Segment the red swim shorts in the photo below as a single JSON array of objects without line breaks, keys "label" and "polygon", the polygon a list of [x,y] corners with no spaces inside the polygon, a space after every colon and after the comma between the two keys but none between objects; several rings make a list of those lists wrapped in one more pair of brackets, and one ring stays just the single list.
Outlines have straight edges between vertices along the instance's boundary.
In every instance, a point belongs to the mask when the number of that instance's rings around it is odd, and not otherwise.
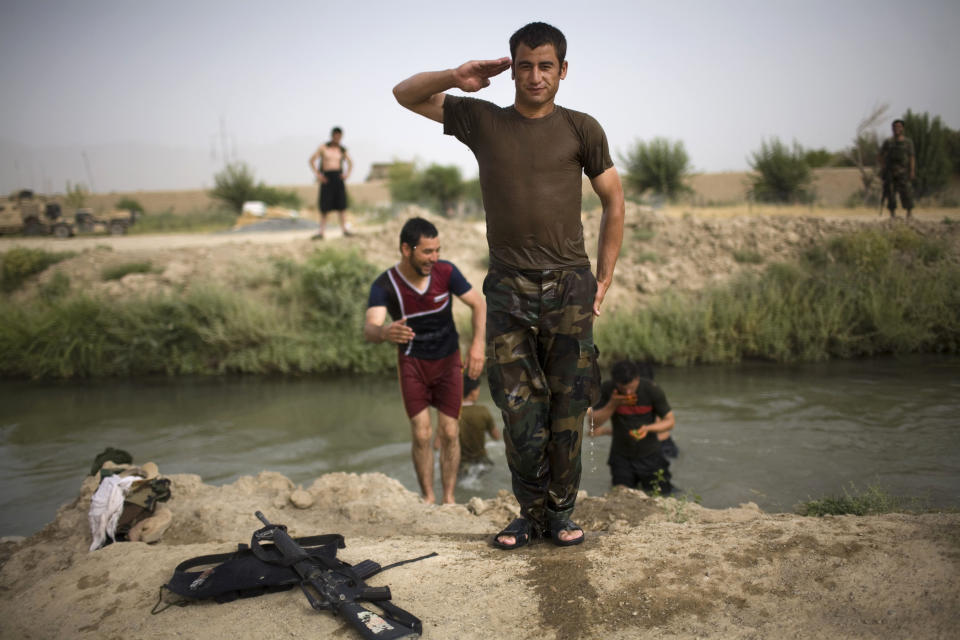
[{"label": "red swim shorts", "polygon": [[433,406],[446,415],[458,419],[462,400],[462,366],[459,350],[448,356],[435,360],[420,359],[398,354],[398,371],[402,397],[407,415],[411,418],[429,406]]}]

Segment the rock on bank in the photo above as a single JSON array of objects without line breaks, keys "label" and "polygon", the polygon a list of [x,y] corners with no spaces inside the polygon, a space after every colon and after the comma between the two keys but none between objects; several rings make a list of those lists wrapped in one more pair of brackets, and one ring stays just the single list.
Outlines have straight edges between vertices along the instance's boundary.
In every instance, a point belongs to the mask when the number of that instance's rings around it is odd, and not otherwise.
[{"label": "rock on bank", "polygon": [[581,497],[575,517],[589,532],[585,545],[560,549],[542,541],[511,553],[494,550],[488,540],[518,509],[509,495],[448,507],[429,507],[395,481],[380,474],[328,474],[305,488],[314,504],[301,510],[288,501],[295,486],[280,474],[266,472],[218,487],[203,484],[197,475],[171,475],[173,523],[159,544],[117,543],[90,554],[86,513],[93,488],[84,487],[77,499],[61,508],[54,522],[26,540],[0,544],[0,638],[196,638],[234,640],[356,636],[331,614],[314,612],[298,590],[223,604],[199,603],[150,615],[161,585],[170,577],[175,566],[187,558],[232,550],[261,525],[252,514],[258,509],[296,536],[340,532],[348,544],[339,557],[352,564],[368,558],[386,564],[436,551],[439,556],[396,568],[371,579],[373,585],[389,584],[395,602],[423,619],[425,639],[727,638],[818,637],[867,638],[953,638],[960,619],[960,514],[942,514],[815,518],[763,513],[752,504],[729,510],[710,510],[675,500],[649,499],[637,491],[615,490],[603,498]]}]

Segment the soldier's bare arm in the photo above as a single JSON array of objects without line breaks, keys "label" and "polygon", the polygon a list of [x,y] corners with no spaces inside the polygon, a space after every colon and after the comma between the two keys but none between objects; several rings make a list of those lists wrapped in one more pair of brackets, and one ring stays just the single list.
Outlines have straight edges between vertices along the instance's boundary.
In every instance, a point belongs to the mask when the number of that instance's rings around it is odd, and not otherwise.
[{"label": "soldier's bare arm", "polygon": [[597,279],[597,292],[593,308],[593,314],[600,316],[600,306],[612,282],[615,267],[622,241],[625,210],[623,190],[619,176],[615,168],[611,167],[590,181],[602,204],[602,214],[599,237],[596,279]]},{"label": "soldier's bare arm", "polygon": [[438,122],[443,122],[443,103],[446,91],[455,87],[466,92],[476,92],[490,84],[490,79],[510,67],[510,57],[493,60],[476,60],[467,62],[454,69],[439,71],[420,72],[394,86],[393,93],[399,104],[423,116]]}]

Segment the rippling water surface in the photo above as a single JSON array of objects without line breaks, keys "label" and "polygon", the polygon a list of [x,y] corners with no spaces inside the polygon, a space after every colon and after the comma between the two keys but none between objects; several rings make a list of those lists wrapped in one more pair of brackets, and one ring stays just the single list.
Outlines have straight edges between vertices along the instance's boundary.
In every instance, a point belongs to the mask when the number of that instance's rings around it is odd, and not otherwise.
[{"label": "rippling water surface", "polygon": [[[264,470],[277,471],[306,486],[318,475],[332,471],[382,471],[417,491],[410,455],[408,427],[394,378],[359,378],[286,380],[245,378],[221,380],[145,380],[129,382],[63,383],[0,382],[0,506],[5,516],[0,535],[27,535],[53,519],[58,506],[73,499],[95,456],[108,445],[130,451],[137,462],[155,461],[163,474],[196,473],[208,483],[221,484]],[[800,501],[878,483],[892,494],[925,498],[931,506],[960,507],[960,358],[917,357],[787,366],[762,364],[658,370],[657,380],[665,390],[678,420],[674,434],[681,453],[671,466],[675,485],[700,497],[706,507],[728,507],[751,501],[770,511],[787,511]],[[484,476],[467,479],[457,490],[458,501],[491,496],[510,485],[502,441],[487,445],[496,468]],[[582,488],[596,496],[610,489],[606,459],[609,437],[584,442]],[[481,399],[499,417],[484,387]]]}]

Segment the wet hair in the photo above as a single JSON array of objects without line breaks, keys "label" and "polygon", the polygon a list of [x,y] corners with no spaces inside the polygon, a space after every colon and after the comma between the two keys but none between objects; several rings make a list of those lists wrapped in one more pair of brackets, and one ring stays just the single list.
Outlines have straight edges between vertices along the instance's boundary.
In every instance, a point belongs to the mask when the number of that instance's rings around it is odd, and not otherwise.
[{"label": "wet hair", "polygon": [[611,369],[611,376],[615,385],[624,385],[640,377],[638,368],[634,362],[627,360],[622,360],[615,363]]},{"label": "wet hair", "polygon": [[335,135],[336,134],[341,134],[343,133],[342,129],[338,126],[332,128],[331,132],[331,136]]},{"label": "wet hair", "polygon": [[615,363],[611,369],[611,376],[615,385],[625,385],[636,379],[640,378],[650,380],[654,380],[654,371],[652,365],[646,362],[637,362],[626,360],[622,360]]},{"label": "wet hair", "polygon": [[560,30],[548,24],[541,22],[532,22],[519,29],[509,39],[511,58],[515,60],[517,48],[521,43],[532,49],[548,44],[552,44],[555,50],[559,64],[563,64],[565,57],[567,45],[565,37]]},{"label": "wet hair", "polygon": [[475,379],[469,377],[469,375],[464,371],[463,380],[463,397],[465,398],[473,391],[479,387],[480,383],[479,377]]},{"label": "wet hair", "polygon": [[419,217],[415,217],[407,220],[400,232],[400,241],[401,245],[405,243],[412,248],[415,248],[420,241],[421,237],[430,238],[436,238],[439,234],[437,229],[431,222]]}]

